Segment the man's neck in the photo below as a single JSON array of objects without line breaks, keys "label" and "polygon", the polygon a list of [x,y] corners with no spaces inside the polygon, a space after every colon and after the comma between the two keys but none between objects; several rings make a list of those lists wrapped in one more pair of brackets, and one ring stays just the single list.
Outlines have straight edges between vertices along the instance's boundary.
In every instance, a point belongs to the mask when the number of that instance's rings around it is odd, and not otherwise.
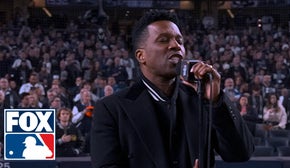
[{"label": "man's neck", "polygon": [[69,123],[68,121],[60,121],[60,122],[63,127],[67,127]]},{"label": "man's neck", "polygon": [[175,86],[174,84],[176,80],[175,78],[169,79],[160,78],[152,77],[150,79],[150,76],[148,77],[144,75],[149,81],[153,84],[163,93],[167,96],[171,96],[174,90],[174,86]]},{"label": "man's neck", "polygon": [[164,82],[158,83],[154,83],[157,87],[158,88],[167,96],[171,96],[173,92],[174,88],[174,80],[168,82],[162,83]]}]

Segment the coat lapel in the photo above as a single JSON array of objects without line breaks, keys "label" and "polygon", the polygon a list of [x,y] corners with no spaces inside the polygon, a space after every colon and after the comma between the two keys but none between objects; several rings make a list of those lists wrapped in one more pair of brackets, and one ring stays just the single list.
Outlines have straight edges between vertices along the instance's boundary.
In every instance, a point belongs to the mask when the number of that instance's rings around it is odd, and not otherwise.
[{"label": "coat lapel", "polygon": [[[136,131],[142,144],[144,144],[145,148],[146,148],[149,155],[156,166],[157,167],[162,167],[167,166],[166,155],[163,142],[162,140],[161,133],[159,128],[158,121],[151,99],[152,99],[146,89],[140,92],[140,95],[133,99],[126,99],[122,102],[123,108],[129,119]],[[144,107],[144,103],[149,105],[145,106]]]},{"label": "coat lapel", "polygon": [[[149,156],[156,166],[157,167],[169,167],[167,155],[165,150],[160,131],[157,116],[155,113],[154,107],[152,102],[152,98],[148,92],[145,88],[141,89],[137,87],[134,90],[134,86],[131,91],[129,91],[125,99],[121,99],[122,102],[120,103],[122,107],[136,131],[142,144],[143,144],[147,150]],[[191,164],[194,165],[195,158],[197,160],[199,147],[198,144],[199,134],[198,123],[199,119],[197,105],[196,93],[191,92],[193,96],[191,96],[184,89],[179,89],[178,100],[181,105],[181,109],[183,114],[183,121],[191,160]],[[144,107],[144,103],[149,105]]]},{"label": "coat lapel", "polygon": [[[198,120],[198,109],[194,107],[197,107],[197,101],[192,95],[191,97],[187,94],[181,89],[179,92],[179,101],[180,101],[183,113],[184,128],[185,128],[186,137],[188,144],[189,151],[192,165],[194,165],[194,160],[197,159],[198,155],[198,148],[199,150],[198,141],[199,137]],[[186,107],[193,107],[191,108],[184,108]]]}]

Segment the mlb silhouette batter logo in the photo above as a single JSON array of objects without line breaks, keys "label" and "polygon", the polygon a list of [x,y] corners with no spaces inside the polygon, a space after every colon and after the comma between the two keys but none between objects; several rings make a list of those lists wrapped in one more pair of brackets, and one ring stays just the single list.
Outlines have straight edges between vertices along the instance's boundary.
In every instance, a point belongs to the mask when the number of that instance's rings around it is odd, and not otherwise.
[{"label": "mlb silhouette batter logo", "polygon": [[4,124],[4,159],[7,160],[55,160],[55,109],[5,109],[4,112],[5,121]]}]

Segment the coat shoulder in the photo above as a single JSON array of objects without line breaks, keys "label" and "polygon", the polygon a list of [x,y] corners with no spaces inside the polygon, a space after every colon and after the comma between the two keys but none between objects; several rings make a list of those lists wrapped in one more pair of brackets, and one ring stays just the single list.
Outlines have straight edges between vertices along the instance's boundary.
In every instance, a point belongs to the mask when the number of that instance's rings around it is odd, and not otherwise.
[{"label": "coat shoulder", "polygon": [[142,83],[138,82],[129,87],[123,89],[119,91],[118,91],[111,95],[106,97],[103,97],[100,101],[104,103],[115,101],[118,99],[125,99],[134,100],[142,94],[146,88],[145,87]]}]

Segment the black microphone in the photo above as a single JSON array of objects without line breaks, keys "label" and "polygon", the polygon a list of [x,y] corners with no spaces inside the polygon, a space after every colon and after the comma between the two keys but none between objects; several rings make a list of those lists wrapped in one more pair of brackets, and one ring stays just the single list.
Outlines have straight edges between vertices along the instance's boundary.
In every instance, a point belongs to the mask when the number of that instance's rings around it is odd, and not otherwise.
[{"label": "black microphone", "polygon": [[206,73],[202,79],[200,80],[204,83],[205,83],[211,80],[212,78],[212,73]]},{"label": "black microphone", "polygon": [[179,74],[181,75],[184,80],[190,83],[195,83],[199,81],[202,82],[207,82],[212,78],[212,74],[210,73],[206,73],[202,79],[197,79],[194,74],[190,72],[191,68],[197,63],[202,61],[198,60],[195,60],[191,59],[189,60],[185,60],[181,61],[179,66],[178,67],[180,70]]}]

